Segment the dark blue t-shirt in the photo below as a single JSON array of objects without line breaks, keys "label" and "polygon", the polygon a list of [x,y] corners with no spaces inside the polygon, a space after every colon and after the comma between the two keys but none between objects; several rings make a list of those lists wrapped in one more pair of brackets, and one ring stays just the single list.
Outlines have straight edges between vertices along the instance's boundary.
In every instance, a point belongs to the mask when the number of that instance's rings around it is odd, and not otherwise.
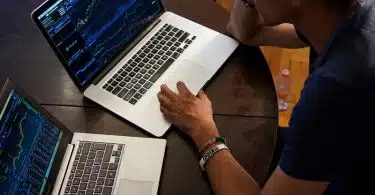
[{"label": "dark blue t-shirt", "polygon": [[280,167],[285,173],[292,177],[304,180],[317,181],[326,181],[330,182],[325,195],[375,195],[375,189],[375,11],[374,0],[366,0],[336,27],[324,50],[312,64],[312,71],[305,83],[300,100],[294,108],[290,122],[290,132],[280,160]]}]

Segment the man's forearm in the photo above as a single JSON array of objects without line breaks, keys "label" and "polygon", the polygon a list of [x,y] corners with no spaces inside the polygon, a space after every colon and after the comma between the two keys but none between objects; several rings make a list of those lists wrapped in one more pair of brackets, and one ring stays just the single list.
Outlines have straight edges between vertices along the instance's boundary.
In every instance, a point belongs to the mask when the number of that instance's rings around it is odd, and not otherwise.
[{"label": "man's forearm", "polygon": [[215,195],[260,195],[260,189],[258,185],[248,173],[239,164],[228,150],[222,150],[216,154],[207,162],[206,167],[207,172]]}]

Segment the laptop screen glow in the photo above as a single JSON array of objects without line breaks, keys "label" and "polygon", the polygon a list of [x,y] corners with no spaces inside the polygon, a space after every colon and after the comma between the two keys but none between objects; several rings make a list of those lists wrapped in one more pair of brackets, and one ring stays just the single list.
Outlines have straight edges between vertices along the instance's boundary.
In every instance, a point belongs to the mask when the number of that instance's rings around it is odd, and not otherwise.
[{"label": "laptop screen glow", "polygon": [[110,62],[110,60],[124,48],[156,15],[161,12],[162,8],[159,0],[93,0],[89,1],[83,0],[59,0],[38,17],[38,19],[52,41],[63,57],[73,75],[82,87],[87,83],[101,70]]}]

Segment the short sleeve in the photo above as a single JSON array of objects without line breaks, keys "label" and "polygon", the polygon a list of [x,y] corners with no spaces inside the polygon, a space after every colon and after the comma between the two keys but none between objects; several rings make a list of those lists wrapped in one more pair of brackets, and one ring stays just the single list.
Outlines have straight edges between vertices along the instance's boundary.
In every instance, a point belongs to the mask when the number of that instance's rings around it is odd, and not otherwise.
[{"label": "short sleeve", "polygon": [[328,181],[341,170],[341,166],[344,166],[343,161],[345,155],[343,151],[346,144],[345,139],[340,137],[340,134],[345,137],[345,128],[340,121],[347,120],[345,114],[350,101],[349,92],[339,83],[331,79],[322,77],[316,74],[309,77],[301,94],[300,100],[294,108],[290,122],[290,131],[280,159],[280,167],[289,176],[299,179],[315,181]]}]

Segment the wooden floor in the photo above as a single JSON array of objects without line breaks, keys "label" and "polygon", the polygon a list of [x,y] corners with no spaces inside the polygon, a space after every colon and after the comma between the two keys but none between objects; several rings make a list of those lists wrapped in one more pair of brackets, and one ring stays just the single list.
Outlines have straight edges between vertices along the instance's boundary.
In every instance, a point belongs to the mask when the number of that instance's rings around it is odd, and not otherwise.
[{"label": "wooden floor", "polygon": [[[300,97],[300,93],[302,89],[304,81],[308,77],[309,57],[309,49],[285,49],[273,47],[260,47],[270,67],[274,80],[276,82],[277,77],[282,69],[286,68],[290,69],[291,74],[292,78],[291,85],[291,90],[290,105],[288,111],[279,112],[279,125],[284,127],[288,126],[288,121],[289,121],[292,109]],[[216,0],[220,5],[229,12],[232,10],[232,0]]]}]

